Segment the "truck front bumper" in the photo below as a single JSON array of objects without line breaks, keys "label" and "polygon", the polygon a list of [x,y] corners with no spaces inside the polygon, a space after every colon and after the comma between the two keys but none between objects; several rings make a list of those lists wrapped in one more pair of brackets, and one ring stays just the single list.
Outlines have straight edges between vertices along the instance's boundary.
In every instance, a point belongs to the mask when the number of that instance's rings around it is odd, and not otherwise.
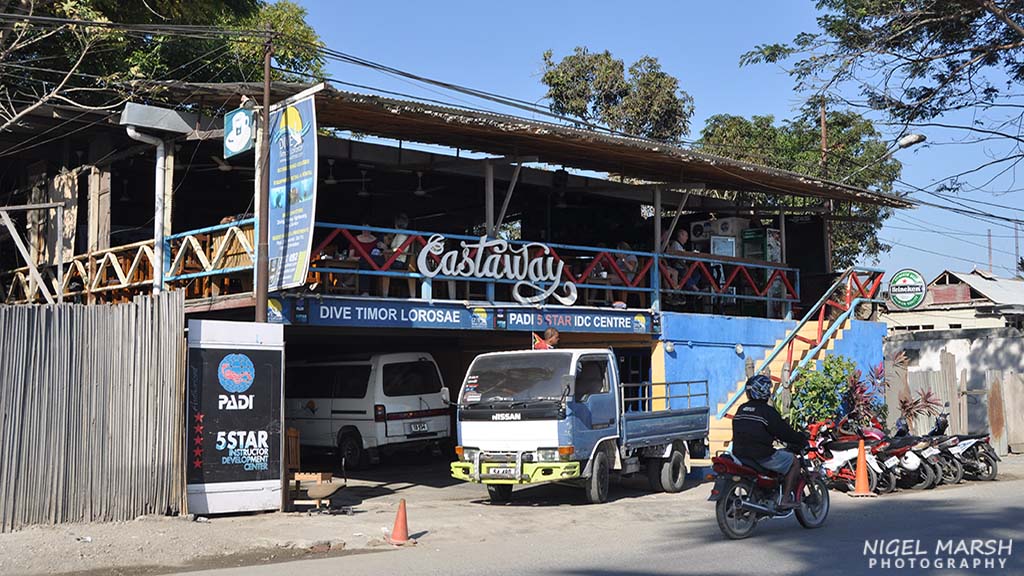
[{"label": "truck front bumper", "polygon": [[[471,462],[457,461],[451,463],[451,473],[454,478],[465,481],[488,484],[533,484],[568,480],[580,477],[582,470],[581,461],[524,463],[518,464],[506,462]],[[496,474],[493,469],[499,469],[506,470],[510,467],[514,468],[518,467],[518,473],[510,476],[506,473]]]}]

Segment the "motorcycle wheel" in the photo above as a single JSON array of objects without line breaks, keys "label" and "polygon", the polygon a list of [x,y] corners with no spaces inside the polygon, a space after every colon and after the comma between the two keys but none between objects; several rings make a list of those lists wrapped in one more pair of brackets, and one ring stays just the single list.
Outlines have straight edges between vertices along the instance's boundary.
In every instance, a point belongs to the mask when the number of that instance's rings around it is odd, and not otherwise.
[{"label": "motorcycle wheel", "polygon": [[988,481],[996,480],[995,479],[998,473],[998,465],[996,460],[989,454],[985,452],[979,452],[978,463],[979,472],[973,475],[976,480]]},{"label": "motorcycle wheel", "polygon": [[[866,465],[868,477],[869,489],[870,492],[875,492],[878,484],[878,475],[870,465]],[[852,493],[856,488],[856,484],[855,480],[851,481],[847,480],[843,487],[844,491]],[[856,476],[856,467],[849,467],[848,469]]]},{"label": "motorcycle wheel", "polygon": [[749,499],[752,494],[751,484],[744,482],[733,482],[716,503],[716,518],[720,529],[725,536],[735,540],[747,538],[751,535],[758,521],[758,516],[754,512],[742,509],[738,506],[743,499]]},{"label": "motorcycle wheel", "polygon": [[886,470],[879,476],[875,492],[878,494],[887,494],[892,492],[896,489],[897,478],[896,474],[891,470]]},{"label": "motorcycle wheel", "polygon": [[795,511],[798,522],[806,529],[820,528],[825,522],[830,508],[830,500],[828,487],[822,477],[814,477],[805,485],[801,504]]},{"label": "motorcycle wheel", "polygon": [[936,482],[935,471],[931,465],[927,462],[921,462],[921,463],[917,471],[917,477],[918,481],[912,484],[910,488],[914,490],[923,490],[932,487]]},{"label": "motorcycle wheel", "polygon": [[963,466],[955,456],[944,454],[943,457],[944,470],[943,475],[943,484],[958,484],[963,480],[964,472]]}]

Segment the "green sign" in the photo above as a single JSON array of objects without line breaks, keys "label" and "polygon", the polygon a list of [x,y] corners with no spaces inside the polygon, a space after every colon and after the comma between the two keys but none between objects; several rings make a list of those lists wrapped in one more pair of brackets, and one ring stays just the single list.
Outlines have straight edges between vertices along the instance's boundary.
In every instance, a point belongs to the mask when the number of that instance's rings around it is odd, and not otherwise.
[{"label": "green sign", "polygon": [[914,269],[904,269],[897,272],[891,277],[889,285],[889,298],[894,305],[904,310],[911,310],[923,303],[927,290],[927,285],[922,275]]}]

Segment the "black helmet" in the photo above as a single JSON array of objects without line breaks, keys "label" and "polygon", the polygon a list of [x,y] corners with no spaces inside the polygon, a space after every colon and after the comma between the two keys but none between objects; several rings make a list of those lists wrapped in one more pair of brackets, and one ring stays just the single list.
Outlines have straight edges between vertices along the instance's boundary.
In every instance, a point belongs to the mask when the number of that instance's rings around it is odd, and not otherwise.
[{"label": "black helmet", "polygon": [[746,394],[752,400],[769,400],[771,396],[773,385],[772,380],[767,376],[760,373],[749,378],[746,383]]}]

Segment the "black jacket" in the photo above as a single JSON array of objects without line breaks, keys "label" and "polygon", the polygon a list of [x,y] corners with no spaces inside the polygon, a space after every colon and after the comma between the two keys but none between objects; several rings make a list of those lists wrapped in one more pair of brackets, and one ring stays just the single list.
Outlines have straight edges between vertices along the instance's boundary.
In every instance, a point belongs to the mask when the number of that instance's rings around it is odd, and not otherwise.
[{"label": "black jacket", "polygon": [[785,443],[804,444],[807,438],[801,433],[793,429],[781,416],[776,409],[765,401],[750,401],[740,406],[733,418],[733,453],[738,457],[759,460],[767,458],[774,454],[773,440],[778,439]]}]

